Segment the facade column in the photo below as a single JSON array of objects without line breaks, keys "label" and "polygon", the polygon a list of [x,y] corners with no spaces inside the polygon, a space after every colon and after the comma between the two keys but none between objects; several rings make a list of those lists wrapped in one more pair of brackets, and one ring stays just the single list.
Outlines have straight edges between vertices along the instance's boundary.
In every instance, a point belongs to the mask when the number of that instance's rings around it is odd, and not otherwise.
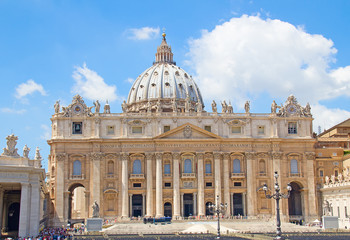
[{"label": "facade column", "polygon": [[193,216],[197,216],[197,193],[193,193]]},{"label": "facade column", "polygon": [[184,193],[181,193],[181,216],[184,217]]},{"label": "facade column", "polygon": [[205,212],[204,195],[204,154],[202,153],[197,153],[198,165],[198,216],[201,217],[205,216]]},{"label": "facade column", "polygon": [[3,227],[3,211],[4,195],[4,190],[0,184],[0,232],[1,234],[1,230]]},{"label": "facade column", "polygon": [[29,235],[29,227],[30,221],[29,223],[30,211],[30,184],[28,183],[21,183],[21,197],[20,208],[19,227],[18,236],[21,237],[28,237]]},{"label": "facade column", "polygon": [[[101,204],[101,185],[100,172],[101,166],[100,168],[100,163],[103,157],[103,153],[99,152],[92,152],[90,156],[92,169],[91,170],[92,176],[94,176],[90,178],[90,185],[92,188],[92,202],[98,201],[97,202],[100,207],[101,205],[100,209],[104,209],[103,208]],[[103,211],[100,211],[100,217],[103,217]]]},{"label": "facade column", "polygon": [[244,217],[245,216],[247,216],[246,199],[246,193],[243,193],[242,196],[243,210]]},{"label": "facade column", "polygon": [[64,219],[67,220],[68,220],[69,212],[70,208],[69,210],[69,198],[70,192],[64,192]]},{"label": "facade column", "polygon": [[89,212],[90,206],[89,208],[90,204],[90,192],[88,191],[84,191],[85,197],[85,217],[88,218],[90,217]]},{"label": "facade column", "polygon": [[145,199],[145,195],[143,192],[142,197],[142,216],[145,216],[145,208],[146,208],[145,204],[146,198]]},{"label": "facade column", "polygon": [[128,158],[129,158],[127,153],[122,153],[121,157],[122,159],[122,218],[127,218],[129,215],[128,211],[129,207],[128,194]]},{"label": "facade column", "polygon": [[231,213],[230,194],[230,188],[229,169],[229,164],[230,154],[228,153],[224,153],[223,156],[223,165],[224,189],[224,203],[227,203],[227,208],[226,215]]},{"label": "facade column", "polygon": [[37,182],[36,184],[31,184],[31,193],[30,197],[31,201],[30,210],[30,215],[29,220],[30,218],[30,223],[29,236],[37,236],[39,232],[40,212],[40,190],[40,186]]},{"label": "facade column", "polygon": [[180,185],[179,168],[180,168],[179,164],[180,154],[178,153],[173,153],[173,197],[174,215],[174,219],[175,219],[181,216],[180,213],[181,206],[180,203]]},{"label": "facade column", "polygon": [[60,154],[56,154],[57,170],[56,182],[55,191],[55,205],[56,215],[56,220],[54,225],[58,227],[65,223],[64,220],[64,188],[65,172],[64,163],[67,158],[68,155],[64,153],[58,153]]},{"label": "facade column", "polygon": [[230,193],[230,208],[231,212],[230,210],[230,215],[234,215],[234,208],[233,197],[234,193]]},{"label": "facade column", "polygon": [[153,153],[146,153],[146,160],[147,168],[146,172],[147,190],[147,198],[146,205],[147,203],[146,211],[146,215],[147,217],[151,217],[154,215],[153,206],[153,169],[152,167]]},{"label": "facade column", "polygon": [[315,153],[313,152],[308,152],[306,153],[305,153],[307,161],[307,167],[305,171],[307,175],[307,181],[308,187],[307,185],[308,191],[307,200],[308,204],[309,214],[306,216],[311,220],[318,217],[317,216],[316,201],[315,176],[314,167]]},{"label": "facade column", "polygon": [[215,165],[215,200],[217,195],[218,197],[219,195],[218,203],[220,203],[222,202],[221,191],[221,156],[222,154],[218,152],[216,152],[214,153]]},{"label": "facade column", "polygon": [[163,183],[162,176],[162,160],[163,154],[161,153],[156,153],[156,217],[163,217],[163,215],[164,215],[162,210],[163,204],[163,200],[162,187]]},{"label": "facade column", "polygon": [[101,120],[100,118],[96,118],[95,121],[95,136],[96,138],[100,138],[100,126]]},{"label": "facade column", "polygon": [[[283,156],[283,152],[276,151],[272,152],[273,168],[273,172],[271,175],[271,188],[275,182],[274,173],[275,172],[277,171],[280,177],[278,179],[278,183],[282,191],[283,188],[284,190],[284,186],[282,184],[282,174],[281,167]],[[279,202],[280,206],[280,213],[282,221],[285,219],[285,212],[283,211],[285,208],[284,206],[286,201],[282,200]],[[272,214],[276,214],[276,201],[272,201]]]},{"label": "facade column", "polygon": [[132,207],[133,209],[132,200],[133,194],[129,194],[129,217],[131,218],[133,214],[132,213]]},{"label": "facade column", "polygon": [[256,198],[257,192],[256,194],[255,178],[256,176],[254,170],[254,162],[255,152],[246,152],[247,171],[247,175],[246,180],[247,178],[247,214],[249,217],[256,216]]}]

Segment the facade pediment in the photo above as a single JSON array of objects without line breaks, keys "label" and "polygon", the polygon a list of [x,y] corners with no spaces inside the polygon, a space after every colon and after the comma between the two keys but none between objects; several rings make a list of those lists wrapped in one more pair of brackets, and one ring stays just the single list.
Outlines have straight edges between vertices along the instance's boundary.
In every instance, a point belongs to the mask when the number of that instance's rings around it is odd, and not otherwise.
[{"label": "facade pediment", "polygon": [[160,135],[154,138],[157,139],[221,139],[221,137],[213,133],[207,131],[199,127],[189,123],[187,123]]}]

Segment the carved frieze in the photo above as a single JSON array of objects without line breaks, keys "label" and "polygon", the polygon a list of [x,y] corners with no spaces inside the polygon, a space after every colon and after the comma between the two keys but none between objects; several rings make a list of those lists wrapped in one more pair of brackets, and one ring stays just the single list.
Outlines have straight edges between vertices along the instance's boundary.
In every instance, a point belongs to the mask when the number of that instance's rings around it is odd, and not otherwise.
[{"label": "carved frieze", "polygon": [[187,125],[183,130],[183,134],[185,138],[190,138],[192,135],[192,130],[191,126]]}]

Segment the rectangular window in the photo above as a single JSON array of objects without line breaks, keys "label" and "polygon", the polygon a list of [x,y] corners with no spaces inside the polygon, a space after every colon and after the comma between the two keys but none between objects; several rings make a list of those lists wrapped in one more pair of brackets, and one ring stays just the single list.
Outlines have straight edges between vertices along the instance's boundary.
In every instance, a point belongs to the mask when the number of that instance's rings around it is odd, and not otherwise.
[{"label": "rectangular window", "polygon": [[205,126],[204,129],[209,132],[211,132],[211,126]]},{"label": "rectangular window", "polygon": [[132,126],[132,133],[135,134],[142,134],[142,126]]},{"label": "rectangular window", "polygon": [[73,122],[72,128],[73,126],[73,134],[82,134],[82,122]]},{"label": "rectangular window", "polygon": [[206,187],[212,187],[212,182],[206,182]]},{"label": "rectangular window", "polygon": [[335,177],[338,177],[338,172],[339,174],[338,170],[335,170],[334,173]]},{"label": "rectangular window", "polygon": [[263,126],[258,126],[258,135],[264,135],[265,133],[265,127]]},{"label": "rectangular window", "polygon": [[133,187],[136,188],[140,188],[141,187],[141,183],[133,183]]},{"label": "rectangular window", "polygon": [[337,156],[337,153],[335,152],[332,153],[333,156]]},{"label": "rectangular window", "polygon": [[170,126],[165,126],[163,127],[164,133],[168,131],[170,131]]},{"label": "rectangular window", "polygon": [[169,182],[165,182],[164,185],[166,187],[171,187],[171,183]]},{"label": "rectangular window", "polygon": [[240,126],[238,127],[232,127],[231,131],[232,129],[232,133],[236,134],[240,134],[241,132],[241,127]]},{"label": "rectangular window", "polygon": [[288,125],[288,134],[297,134],[297,123],[295,122],[289,122]]},{"label": "rectangular window", "polygon": [[171,164],[164,164],[164,174],[171,174],[170,165]]},{"label": "rectangular window", "polygon": [[320,170],[319,172],[319,176],[322,177],[324,176],[324,174],[323,170]]},{"label": "rectangular window", "polygon": [[242,186],[242,183],[240,182],[234,182],[234,186]]},{"label": "rectangular window", "polygon": [[114,135],[114,126],[107,126],[107,135]]}]

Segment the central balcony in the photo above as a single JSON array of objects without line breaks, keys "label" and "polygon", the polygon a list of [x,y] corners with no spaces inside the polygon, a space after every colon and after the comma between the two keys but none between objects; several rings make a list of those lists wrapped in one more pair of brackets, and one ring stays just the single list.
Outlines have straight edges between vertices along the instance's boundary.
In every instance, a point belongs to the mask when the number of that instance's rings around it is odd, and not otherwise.
[{"label": "central balcony", "polygon": [[145,179],[144,174],[130,174],[130,177],[128,178],[133,179],[144,179],[144,177]]},{"label": "central balcony", "polygon": [[181,178],[184,179],[195,179],[196,177],[196,173],[182,173]]},{"label": "central balcony", "polygon": [[231,179],[244,178],[245,178],[245,173],[231,173]]}]

